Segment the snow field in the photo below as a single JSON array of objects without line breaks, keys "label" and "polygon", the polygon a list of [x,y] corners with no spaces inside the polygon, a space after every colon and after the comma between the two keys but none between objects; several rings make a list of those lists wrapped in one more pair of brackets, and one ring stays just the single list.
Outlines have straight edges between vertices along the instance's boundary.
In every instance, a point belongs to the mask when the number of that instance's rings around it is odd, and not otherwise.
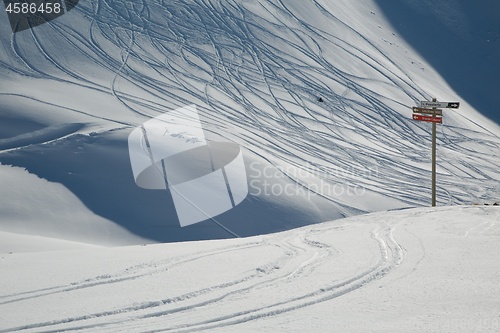
[{"label": "snow field", "polygon": [[[500,273],[498,262],[500,209],[494,207],[452,207],[434,209],[426,208],[371,214],[292,230],[276,234],[243,239],[81,250],[5,254],[1,255],[3,292],[0,296],[1,332],[23,331],[28,332],[79,330],[104,332],[189,331],[262,331],[320,331],[326,327],[351,332],[369,329],[380,331],[432,332],[436,329],[445,332],[493,332],[498,322],[498,298],[500,291],[496,282]],[[38,309],[28,313],[21,309]]]}]

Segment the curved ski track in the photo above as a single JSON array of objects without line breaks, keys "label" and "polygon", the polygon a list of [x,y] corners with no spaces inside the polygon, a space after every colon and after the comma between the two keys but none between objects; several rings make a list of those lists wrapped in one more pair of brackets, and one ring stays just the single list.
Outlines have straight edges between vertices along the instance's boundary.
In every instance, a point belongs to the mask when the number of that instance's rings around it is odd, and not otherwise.
[{"label": "curved ski track", "polygon": [[[381,279],[404,261],[403,247],[392,237],[396,226],[382,222],[371,224],[356,223],[342,225],[324,224],[241,242],[237,245],[225,246],[209,251],[202,251],[183,256],[172,256],[160,261],[154,261],[128,267],[116,273],[104,272],[99,276],[58,286],[15,294],[0,296],[0,305],[27,304],[31,301],[59,295],[61,301],[73,299],[85,288],[92,295],[93,289],[104,286],[122,288],[144,288],[162,278],[167,279],[172,270],[196,263],[202,265],[217,260],[217,256],[232,253],[239,257],[245,257],[245,251],[258,249],[273,248],[278,249],[280,254],[268,260],[265,255],[260,259],[258,267],[251,267],[231,280],[223,280],[185,294],[175,294],[167,298],[149,299],[126,306],[113,307],[106,311],[1,329],[0,332],[63,332],[80,330],[106,332],[114,332],[118,327],[129,332],[155,332],[166,331],[185,332],[221,328],[291,311],[336,298]],[[331,233],[339,234],[351,230],[362,231],[357,233],[358,240],[333,245]],[[349,261],[353,267],[349,273],[343,272],[322,276],[321,271]],[[358,244],[370,244],[371,248],[380,250],[372,252],[361,251],[365,259],[360,265]],[[204,285],[201,277],[185,278],[188,283]],[[260,306],[248,305],[245,299],[261,299]]]}]

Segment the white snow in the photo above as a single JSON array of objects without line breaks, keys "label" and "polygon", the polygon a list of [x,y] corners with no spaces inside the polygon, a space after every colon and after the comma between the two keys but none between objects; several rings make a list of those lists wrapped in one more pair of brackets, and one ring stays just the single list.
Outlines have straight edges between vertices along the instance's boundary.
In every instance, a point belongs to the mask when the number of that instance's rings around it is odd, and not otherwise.
[{"label": "white snow", "polygon": [[[0,197],[4,200],[0,200],[1,222],[0,243],[0,252],[11,251],[21,251],[46,249],[45,243],[57,242],[58,238],[62,244],[72,245],[74,242],[88,244],[115,245],[128,245],[149,242],[129,232],[114,223],[91,213],[87,207],[74,195],[66,188],[60,184],[49,182],[19,168],[0,165]],[[45,241],[45,236],[50,239]]]},{"label": "white snow", "polygon": [[269,331],[276,332],[322,332],[326,331],[363,332],[492,332],[500,330],[499,299],[500,208],[496,207],[467,207],[424,208],[372,214],[305,227],[271,235],[241,239],[65,251],[1,254],[0,261],[2,270],[0,302],[0,332],[43,332],[47,331],[130,332],[194,331],[241,332]]},{"label": "white snow", "polygon": [[[83,0],[70,12],[46,24],[13,34],[6,16],[0,23],[0,332],[51,332],[68,331],[129,332],[189,331],[240,332],[500,332],[499,207],[478,206],[500,200],[500,132],[496,102],[500,75],[500,6],[493,1],[277,0],[129,0]],[[242,147],[250,195],[234,209],[198,224],[181,229],[170,192],[141,189],[135,184],[126,141],[133,129],[154,117],[188,105],[196,105],[207,141],[231,141]],[[444,124],[438,125],[437,196],[439,208],[425,208],[430,205],[431,125],[411,120],[411,107],[431,98],[462,103],[459,110],[444,110]]]}]

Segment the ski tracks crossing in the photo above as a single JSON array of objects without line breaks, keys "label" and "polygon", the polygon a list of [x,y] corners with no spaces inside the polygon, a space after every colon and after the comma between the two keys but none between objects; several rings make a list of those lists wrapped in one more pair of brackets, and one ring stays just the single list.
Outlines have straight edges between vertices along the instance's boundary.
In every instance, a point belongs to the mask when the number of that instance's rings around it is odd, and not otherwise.
[{"label": "ski tracks crossing", "polygon": [[[404,256],[402,245],[398,243],[393,234],[398,225],[382,221],[374,224],[364,223],[345,224],[329,223],[294,230],[278,234],[253,238],[235,245],[225,245],[206,251],[201,249],[190,254],[178,256],[165,254],[161,260],[152,260],[131,265],[114,272],[110,269],[102,269],[99,275],[81,280],[39,289],[0,296],[0,309],[31,306],[32,302],[49,302],[57,296],[61,305],[85,294],[93,295],[103,288],[125,290],[150,287],[158,291],[156,299],[135,299],[133,303],[127,305],[123,301],[100,312],[78,314],[42,322],[34,322],[22,326],[0,328],[0,332],[60,332],[81,330],[105,332],[113,332],[117,325],[130,332],[152,332],[169,331],[180,332],[199,331],[231,326],[292,311],[337,298],[383,278],[403,262]],[[232,278],[223,278],[215,284],[206,283],[203,276],[192,274],[181,277],[192,288],[187,292],[169,290],[167,283],[164,293],[156,286],[161,280],[169,281],[179,272],[196,270],[217,269],[217,262],[223,257],[244,258],[252,255],[251,265],[239,262],[234,265],[235,274],[229,274]],[[351,267],[346,271],[331,269],[337,267]],[[246,302],[247,298],[261,300],[257,302]]]}]

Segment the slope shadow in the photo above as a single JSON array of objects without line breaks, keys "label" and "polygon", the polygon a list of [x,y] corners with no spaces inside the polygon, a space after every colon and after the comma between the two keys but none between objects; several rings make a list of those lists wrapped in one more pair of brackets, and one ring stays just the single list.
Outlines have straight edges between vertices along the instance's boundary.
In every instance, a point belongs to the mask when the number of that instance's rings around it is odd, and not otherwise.
[{"label": "slope shadow", "polygon": [[438,2],[428,5],[424,2],[414,2],[402,0],[395,1],[375,0],[385,15],[397,30],[441,75],[454,90],[481,113],[495,122],[500,124],[500,114],[498,104],[498,94],[500,87],[500,2],[493,0],[478,1],[472,0],[457,0],[446,9],[446,4]]},{"label": "slope shadow", "polygon": [[[181,229],[170,192],[163,190],[148,190],[140,188],[134,181],[129,158],[127,138],[132,129],[89,135],[77,134],[55,142],[29,146],[0,155],[0,163],[26,168],[29,172],[49,181],[61,183],[73,193],[93,212],[125,228],[136,235],[156,241],[163,242],[233,238],[231,234],[210,219]],[[281,231],[343,217],[338,206],[328,202],[296,200],[304,204],[294,205],[285,200],[270,202],[258,197],[250,195],[242,203],[235,208],[214,218],[218,223],[240,236],[251,236]]]}]

